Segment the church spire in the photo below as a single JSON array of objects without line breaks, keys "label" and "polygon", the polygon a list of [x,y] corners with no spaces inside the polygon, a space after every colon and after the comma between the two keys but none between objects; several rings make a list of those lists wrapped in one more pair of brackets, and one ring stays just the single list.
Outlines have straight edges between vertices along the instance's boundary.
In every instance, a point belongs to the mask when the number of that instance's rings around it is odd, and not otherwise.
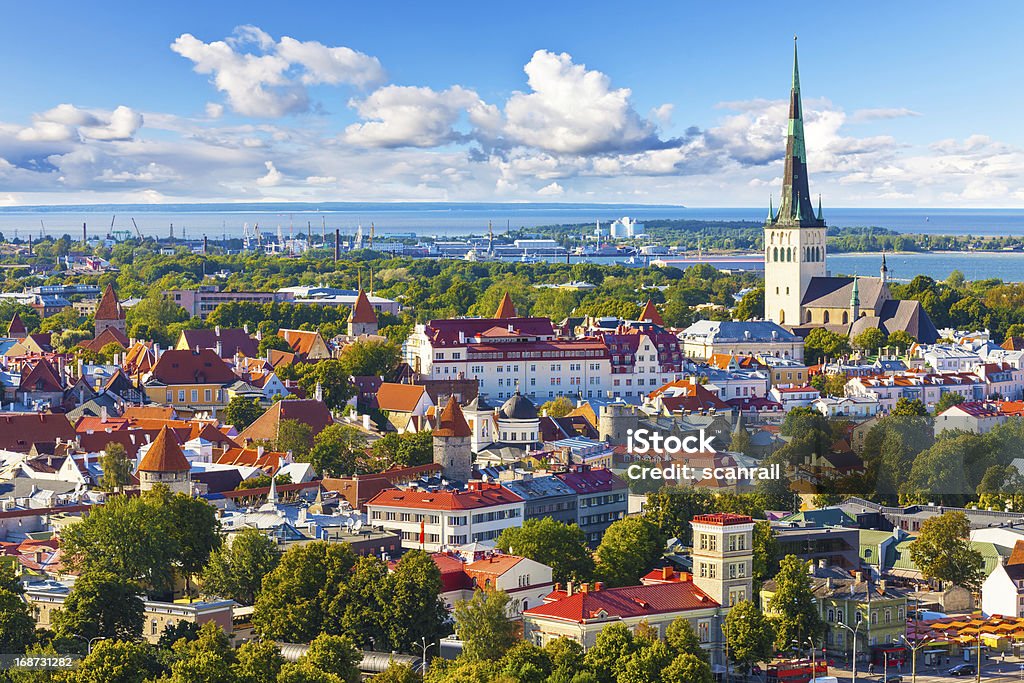
[{"label": "church spire", "polygon": [[796,41],[794,35],[794,54],[793,73],[788,124],[783,189],[778,219],[779,224],[803,227],[823,227],[823,218],[815,216],[809,189],[806,154]]},{"label": "church spire", "polygon": [[880,269],[881,279],[883,283],[888,283],[888,269],[887,267],[885,251],[883,249],[882,256],[881,267]]}]

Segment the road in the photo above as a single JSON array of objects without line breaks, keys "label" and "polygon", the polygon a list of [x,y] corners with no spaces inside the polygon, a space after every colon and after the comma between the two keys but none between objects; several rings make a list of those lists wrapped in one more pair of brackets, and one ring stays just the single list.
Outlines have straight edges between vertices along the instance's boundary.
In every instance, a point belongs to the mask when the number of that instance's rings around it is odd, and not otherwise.
[{"label": "road", "polygon": [[[982,663],[982,680],[988,683],[1024,683],[1024,663],[1016,657],[1004,660],[990,659]],[[951,667],[963,661],[958,659],[952,662],[946,662],[940,667],[918,666],[917,683],[951,683],[956,681],[971,683],[976,680],[974,675],[957,677],[944,674]],[[882,672],[879,670],[872,674],[868,674],[862,669],[858,669],[857,683],[875,683],[882,680]],[[847,683],[853,680],[850,670],[830,666],[829,675],[837,677],[840,682]],[[903,671],[889,669],[889,676],[899,673],[903,676],[905,683],[911,683],[912,679],[909,666],[905,666]]]}]

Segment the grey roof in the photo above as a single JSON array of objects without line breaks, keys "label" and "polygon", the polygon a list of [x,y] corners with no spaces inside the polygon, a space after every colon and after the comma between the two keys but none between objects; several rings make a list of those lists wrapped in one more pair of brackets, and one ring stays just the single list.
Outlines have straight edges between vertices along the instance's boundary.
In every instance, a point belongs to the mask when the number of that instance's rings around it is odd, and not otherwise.
[{"label": "grey roof", "polygon": [[576,491],[556,477],[549,475],[545,476],[501,482],[504,487],[524,499],[528,500],[567,495],[575,495]]},{"label": "grey roof", "polygon": [[703,320],[695,322],[681,333],[685,337],[708,337],[717,342],[735,341],[740,342],[799,342],[798,337],[776,323],[771,321],[722,321]]},{"label": "grey roof", "polygon": [[[803,298],[802,305],[817,308],[848,308],[851,301],[854,277],[812,277]],[[861,309],[875,310],[880,303],[889,298],[888,287],[878,277],[858,277],[858,291]]]},{"label": "grey roof", "polygon": [[534,420],[538,417],[536,406],[527,398],[517,391],[503,404],[498,417],[520,420]]},{"label": "grey roof", "polygon": [[486,400],[486,396],[478,392],[477,396],[462,410],[477,411],[483,411],[492,410],[493,406]]}]

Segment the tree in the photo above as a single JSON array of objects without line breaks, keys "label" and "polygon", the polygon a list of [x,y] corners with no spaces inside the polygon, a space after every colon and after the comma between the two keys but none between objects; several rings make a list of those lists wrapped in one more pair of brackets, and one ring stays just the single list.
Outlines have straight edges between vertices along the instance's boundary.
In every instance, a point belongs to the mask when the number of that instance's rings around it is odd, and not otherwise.
[{"label": "tree", "polygon": [[360,461],[363,456],[367,443],[364,433],[352,425],[334,424],[326,427],[314,437],[313,446],[304,458],[323,477],[336,477],[349,476],[360,472]]},{"label": "tree", "polygon": [[186,592],[189,592],[190,577],[202,570],[206,565],[212,552],[221,546],[222,540],[216,509],[204,500],[181,493],[171,494],[166,487],[160,486],[144,494],[144,498],[151,499],[160,512],[161,527],[160,531],[168,536],[173,542],[173,563],[186,579]]},{"label": "tree", "polygon": [[139,588],[127,580],[107,571],[89,571],[79,577],[74,584],[63,605],[54,618],[55,631],[59,634],[80,636],[86,640],[98,637],[133,640],[141,634],[144,616],[144,605],[139,596]]},{"label": "tree", "polygon": [[408,664],[401,664],[391,663],[385,670],[369,679],[372,683],[421,683],[423,677],[418,673]]},{"label": "tree", "polygon": [[552,400],[548,401],[541,405],[541,414],[545,414],[549,417],[555,418],[564,417],[574,410],[575,405],[568,397],[560,396]]},{"label": "tree", "polygon": [[458,636],[464,643],[462,656],[469,660],[497,660],[516,642],[516,625],[507,616],[506,610],[510,599],[508,595],[502,591],[490,590],[476,590],[470,599],[457,602],[454,609],[455,629]]},{"label": "tree", "polygon": [[616,683],[624,664],[638,647],[631,632],[628,627],[620,623],[616,623],[601,630],[596,639],[594,646],[588,649],[584,657],[584,666],[602,683]]},{"label": "tree", "polygon": [[357,558],[347,544],[333,544],[317,541],[288,549],[283,555],[277,567],[264,577],[262,587],[256,598],[253,622],[256,631],[264,638],[300,643],[310,641],[322,632],[338,633],[338,618],[347,580]]},{"label": "tree", "polygon": [[947,582],[973,590],[978,590],[985,576],[983,556],[969,544],[970,522],[962,511],[951,511],[928,519],[922,523],[917,539],[909,545],[912,562],[919,568],[926,579]]},{"label": "tree", "polygon": [[350,375],[342,361],[335,359],[326,359],[310,364],[300,366],[298,381],[299,387],[309,396],[313,396],[319,384],[324,403],[332,410],[341,410],[347,405],[348,401],[356,395],[356,388],[350,380]]},{"label": "tree", "polygon": [[684,544],[689,544],[692,539],[691,521],[695,516],[713,511],[716,502],[709,492],[702,488],[687,486],[666,486],[648,495],[643,516],[658,528],[663,538],[677,538]]},{"label": "tree", "polygon": [[811,330],[804,342],[805,360],[813,365],[819,363],[826,358],[835,358],[849,353],[850,349],[847,337],[820,327]]},{"label": "tree", "polygon": [[636,585],[641,575],[650,569],[656,559],[662,556],[664,548],[664,538],[659,532],[658,528],[642,517],[627,517],[613,523],[605,532],[595,554],[597,575],[612,586]]},{"label": "tree", "polygon": [[279,421],[278,433],[275,445],[275,450],[283,452],[291,452],[296,460],[304,461],[313,446],[313,437],[312,428],[307,424],[294,419],[285,419]]},{"label": "tree", "polygon": [[725,619],[725,632],[731,658],[744,673],[748,673],[754,664],[772,659],[774,639],[770,622],[750,600],[744,600],[732,606]]},{"label": "tree", "polygon": [[162,667],[156,657],[152,646],[146,643],[127,640],[106,639],[96,642],[91,651],[76,667],[71,678],[75,683],[142,683],[159,675]]},{"label": "tree", "polygon": [[900,397],[890,413],[892,416],[915,417],[924,417],[929,415],[926,407],[920,399],[909,399],[906,397]]},{"label": "tree", "polygon": [[286,663],[277,645],[270,641],[248,640],[238,650],[236,662],[233,668],[234,675],[239,682],[252,683],[275,683],[282,667]]},{"label": "tree", "polygon": [[290,344],[281,336],[274,334],[264,336],[259,342],[258,347],[258,352],[261,357],[266,357],[267,351],[272,350],[287,352],[292,352]]},{"label": "tree", "polygon": [[896,330],[889,334],[887,341],[888,345],[897,347],[901,352],[905,351],[918,342],[916,339],[904,330]]},{"label": "tree", "polygon": [[580,643],[565,636],[562,636],[549,641],[543,648],[550,662],[553,680],[569,680],[579,672],[583,663],[584,651]]},{"label": "tree", "polygon": [[122,444],[115,442],[110,442],[106,446],[100,460],[100,466],[103,472],[100,481],[101,488],[106,491],[116,491],[130,483],[133,466],[127,455],[127,451]]},{"label": "tree", "polygon": [[165,346],[171,346],[175,340],[171,336],[169,328],[172,324],[187,321],[189,316],[185,309],[165,297],[159,292],[146,297],[127,310],[126,325],[130,338],[153,340]]},{"label": "tree", "polygon": [[645,644],[634,652],[624,664],[618,677],[619,683],[661,683],[664,671],[676,657],[666,643],[658,639]]},{"label": "tree", "polygon": [[702,648],[700,639],[689,620],[685,617],[676,617],[666,629],[665,640],[675,655],[690,654],[706,661],[708,657],[707,651]]},{"label": "tree", "polygon": [[23,590],[21,582],[16,577],[12,566],[7,563],[0,565],[0,652],[11,653],[22,653],[33,640],[35,631],[35,621],[31,614],[29,606],[23,598]]},{"label": "tree", "polygon": [[963,395],[955,392],[950,391],[942,394],[935,407],[934,414],[938,416],[950,407],[963,403],[965,399]]},{"label": "tree", "polygon": [[765,291],[763,286],[751,290],[744,295],[735,308],[733,315],[736,320],[743,320],[764,319],[765,315]]},{"label": "tree", "polygon": [[751,434],[740,424],[732,433],[728,450],[735,453],[740,453],[747,454],[751,446]]},{"label": "tree", "polygon": [[752,577],[756,594],[759,587],[763,582],[775,576],[779,567],[779,545],[771,529],[770,522],[762,520],[755,523],[752,538],[752,548],[753,552],[752,565]]},{"label": "tree", "polygon": [[871,327],[865,330],[853,338],[852,341],[854,347],[866,352],[871,352],[880,348],[885,344],[886,338],[884,333],[878,328]]},{"label": "tree", "polygon": [[575,523],[569,524],[557,521],[549,517],[539,519],[530,519],[525,521],[522,527],[510,527],[503,530],[497,541],[497,547],[503,552],[523,556],[552,568],[553,581],[563,583],[571,580],[580,581],[590,581],[594,571],[594,561],[587,547],[584,533]]},{"label": "tree", "polygon": [[272,476],[265,474],[257,475],[244,480],[237,485],[238,490],[242,490],[269,487],[272,480],[278,486],[289,484],[293,483],[289,473]]},{"label": "tree", "polygon": [[239,431],[244,430],[263,414],[263,409],[257,400],[240,395],[235,395],[229,402],[225,410],[223,417],[224,422],[232,425]]},{"label": "tree", "polygon": [[792,641],[803,642],[809,638],[818,639],[824,631],[825,626],[820,617],[812,592],[807,563],[794,555],[787,555],[781,560],[779,570],[774,579],[774,590],[768,602],[770,618],[775,634],[775,647],[780,650],[789,648]]},{"label": "tree", "polygon": [[359,667],[362,657],[352,640],[346,636],[325,634],[318,635],[311,643],[309,648],[299,661],[300,665],[307,665],[317,670],[329,673],[348,683],[357,683],[361,680]]},{"label": "tree", "polygon": [[347,345],[342,352],[339,358],[342,367],[347,375],[362,376],[389,377],[397,368],[401,360],[402,353],[400,345],[388,340],[371,339],[367,340],[360,339]]},{"label": "tree", "polygon": [[200,624],[182,620],[165,627],[158,640],[157,645],[158,648],[169,649],[180,640],[190,641],[197,640],[199,636]]},{"label": "tree", "polygon": [[663,670],[661,679],[662,683],[673,683],[677,681],[686,681],[686,683],[714,683],[714,677],[708,663],[702,659],[692,654],[683,654],[678,656]]},{"label": "tree", "polygon": [[230,544],[222,547],[211,554],[209,561],[202,575],[202,591],[204,595],[212,595],[232,599],[244,605],[252,605],[255,601],[264,577],[272,572],[280,562],[281,554],[275,542],[267,535],[255,528],[248,528],[235,535]]},{"label": "tree", "polygon": [[409,651],[410,647],[425,637],[428,642],[435,642],[448,632],[445,625],[449,615],[439,597],[442,590],[441,573],[427,552],[416,550],[405,552],[391,573],[386,573],[383,581],[379,582],[375,594],[375,602],[383,606],[380,616],[373,621],[381,621],[386,639],[379,646],[398,651]]}]

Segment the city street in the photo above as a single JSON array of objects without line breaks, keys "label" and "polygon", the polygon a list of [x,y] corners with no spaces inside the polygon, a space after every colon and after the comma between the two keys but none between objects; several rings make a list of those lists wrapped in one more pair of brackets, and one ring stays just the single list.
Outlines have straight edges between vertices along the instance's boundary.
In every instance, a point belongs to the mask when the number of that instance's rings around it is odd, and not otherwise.
[{"label": "city street", "polygon": [[[1004,662],[997,658],[983,661],[982,674],[982,681],[1009,683],[1013,681],[1024,681],[1024,664],[1020,658],[1008,657]],[[919,665],[917,675],[917,683],[927,683],[961,681],[968,683],[975,680],[975,675],[959,676],[950,676],[945,673],[956,664],[962,663],[962,658],[951,661],[946,661],[940,666],[927,666]],[[874,683],[883,679],[880,669],[870,674],[858,668],[857,681],[864,683]],[[829,675],[845,683],[853,680],[850,670],[837,667],[829,667]],[[889,677],[898,674],[902,675],[905,683],[910,683],[912,679],[909,664],[901,671],[895,668],[888,670]]]}]

